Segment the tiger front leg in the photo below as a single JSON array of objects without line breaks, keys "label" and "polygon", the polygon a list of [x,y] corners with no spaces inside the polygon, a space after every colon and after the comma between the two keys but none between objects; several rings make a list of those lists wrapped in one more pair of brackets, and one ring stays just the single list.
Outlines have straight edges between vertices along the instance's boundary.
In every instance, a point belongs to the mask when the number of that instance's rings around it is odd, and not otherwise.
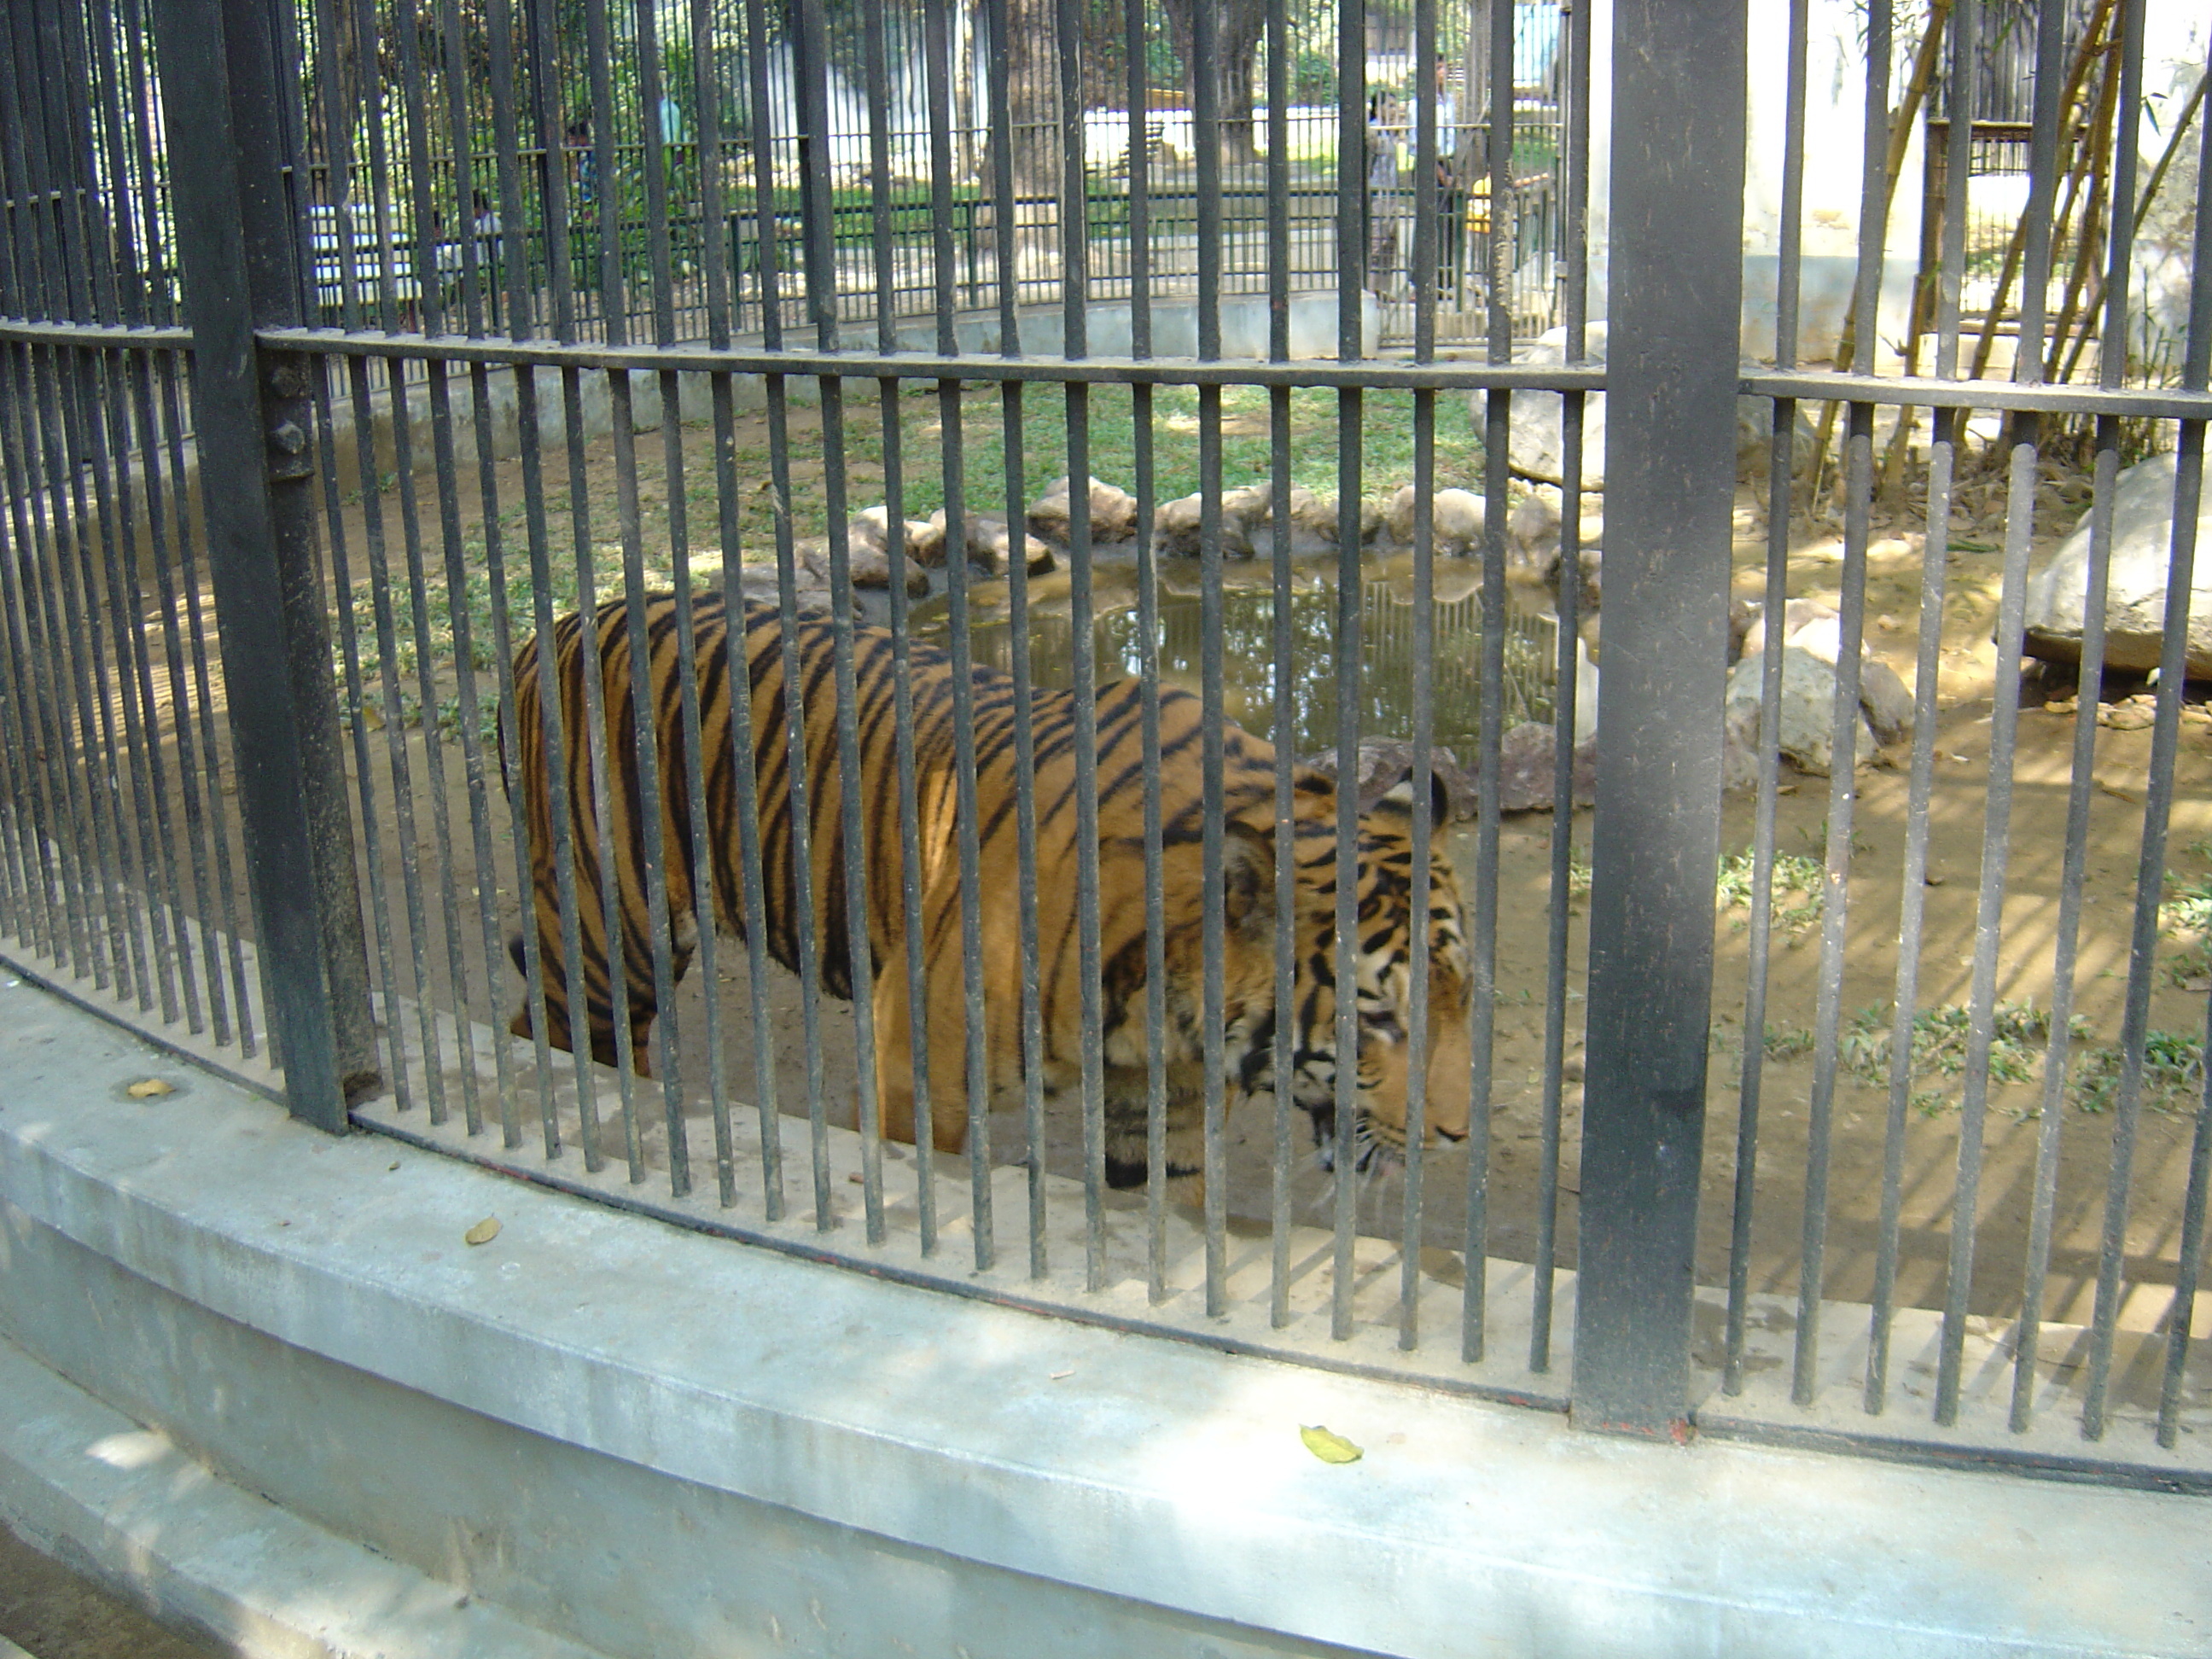
[{"label": "tiger front leg", "polygon": [[956,1155],[964,1149],[967,1125],[963,1097],[954,1079],[942,1078],[933,1060],[924,1076],[917,1078],[915,1062],[915,1048],[907,978],[902,968],[878,972],[872,998],[874,1026],[878,1130],[884,1139],[915,1145],[917,1117],[925,1080],[929,1101],[933,1144],[938,1152]]},{"label": "tiger front leg", "polygon": [[[622,1046],[617,1036],[616,988],[605,953],[594,949],[592,935],[584,934],[580,963],[582,998],[592,1058],[598,1064],[618,1069],[622,1063]],[[623,969],[621,1000],[628,1031],[631,1067],[640,1077],[653,1076],[651,1032],[659,1011],[650,955],[643,960],[626,959]],[[575,1053],[574,1007],[562,940],[557,933],[540,934],[538,952],[539,982],[544,990],[547,1043],[556,1050]],[[509,1023],[511,1034],[523,1038],[533,1036],[532,999],[526,991],[521,1006]],[[672,985],[680,983],[694,953],[688,940],[679,939],[671,952]],[[522,934],[511,936],[508,951],[518,972],[527,978],[527,958]]]},{"label": "tiger front leg", "polygon": [[[1174,1202],[1202,1208],[1204,1202],[1204,1067],[1201,1063],[1170,1061],[1164,1067],[1164,1171],[1167,1196]],[[1146,1186],[1150,1171],[1150,1096],[1148,1067],[1107,1066],[1104,1080],[1105,1170],[1109,1187],[1124,1190]]]}]

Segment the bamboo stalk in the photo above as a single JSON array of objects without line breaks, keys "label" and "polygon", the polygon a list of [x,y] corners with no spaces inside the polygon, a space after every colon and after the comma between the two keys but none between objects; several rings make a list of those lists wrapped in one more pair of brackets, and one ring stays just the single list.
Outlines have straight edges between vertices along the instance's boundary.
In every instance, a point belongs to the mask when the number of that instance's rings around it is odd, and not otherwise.
[{"label": "bamboo stalk", "polygon": [[[2048,363],[2058,365],[2078,319],[2081,330],[2066,367],[2077,362],[2094,326],[2095,309],[2082,307],[2083,289],[2101,265],[2100,246],[2110,189],[2111,167],[2120,67],[2120,55],[2117,40],[2108,43],[2106,67],[2088,148],[2089,198],[2084,207],[2081,228],[2074,242],[2074,263],[2066,293],[2052,328]],[[2067,379],[2063,372],[2052,378]]]},{"label": "bamboo stalk", "polygon": [[[2139,200],[2133,218],[2132,229],[2138,237],[2172,163],[2205,96],[2209,77],[2202,76],[2184,106],[2165,149],[2152,172]],[[2101,312],[2106,283],[2102,269],[2094,273],[2087,308],[2092,313]],[[2060,380],[2071,380],[2088,337],[2087,329],[2076,338]]]},{"label": "bamboo stalk", "polygon": [[[2100,0],[2069,70],[2060,103],[2059,148],[2062,156],[2066,154],[2078,126],[2073,118],[2089,67],[2108,28],[2116,0]],[[1994,345],[1996,327],[2025,252],[2028,222],[2024,219],[2014,228],[1998,287],[1979,334],[1969,379],[1984,377]],[[2063,211],[2052,223],[2054,240],[2063,222]],[[2065,210],[2070,212],[2073,193],[2069,191]],[[2064,163],[2070,176],[2075,172],[2071,163]]]},{"label": "bamboo stalk", "polygon": [[[1954,0],[1931,0],[1929,24],[1916,52],[1911,72],[1901,102],[1892,113],[1884,167],[1881,217],[1885,241],[1899,178],[1915,125],[1940,62]],[[1808,502],[1818,500],[1823,467],[1841,405],[1833,401],[1825,404],[1814,450],[1814,476],[1808,495]],[[1855,277],[1851,296],[1833,358],[1837,368],[1849,370],[1856,354],[1858,326],[1858,283]]]}]

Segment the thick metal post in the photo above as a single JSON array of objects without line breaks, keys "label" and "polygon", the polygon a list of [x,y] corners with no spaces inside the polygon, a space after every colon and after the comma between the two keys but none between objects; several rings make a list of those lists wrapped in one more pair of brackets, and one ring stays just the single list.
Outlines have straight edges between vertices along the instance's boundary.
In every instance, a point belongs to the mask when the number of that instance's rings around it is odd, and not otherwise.
[{"label": "thick metal post", "polygon": [[210,564],[270,1024],[294,1114],[333,1133],[346,1128],[346,1103],[377,1080],[364,942],[323,593],[314,556],[308,367],[299,355],[260,350],[254,329],[296,325],[300,314],[295,222],[284,159],[291,154],[283,100],[298,77],[279,61],[269,0],[167,0],[154,9],[188,313],[195,333],[192,381]]},{"label": "thick metal post", "polygon": [[1687,1431],[1692,1303],[1711,979],[1739,351],[1747,0],[1615,0],[1605,622],[1590,922],[1590,977],[1572,1413],[1583,1426],[1680,1438]]}]

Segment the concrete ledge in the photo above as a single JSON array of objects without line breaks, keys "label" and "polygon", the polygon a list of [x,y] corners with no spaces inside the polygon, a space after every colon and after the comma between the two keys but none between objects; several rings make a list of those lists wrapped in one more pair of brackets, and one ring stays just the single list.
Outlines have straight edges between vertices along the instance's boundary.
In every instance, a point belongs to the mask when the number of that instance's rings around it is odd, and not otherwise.
[{"label": "concrete ledge", "polygon": [[164,1622],[183,1626],[244,1655],[321,1659],[400,1653],[456,1659],[592,1659],[588,1650],[517,1622],[502,1611],[305,1522],[270,1501],[240,1491],[192,1460],[167,1436],[114,1413],[5,1340],[0,1340],[0,1395],[9,1405],[0,1425],[0,1511],[12,1528],[48,1553],[98,1577]]},{"label": "concrete ledge", "polygon": [[[330,1141],[27,987],[0,993],[0,1328],[43,1364],[297,1516],[590,1649],[640,1656],[773,1651],[1085,1656],[1362,1650],[1407,1654],[2166,1654],[2212,1651],[2212,1583],[2204,1502],[1711,1443],[1682,1451],[1574,1434],[1556,1418],[1069,1324],[727,1245],[368,1137]],[[1297,1428],[1317,1421],[1367,1447],[1364,1462],[1332,1468],[1304,1452]],[[153,1072],[185,1085],[154,1105],[129,1102],[124,1085]],[[488,1213],[504,1224],[481,1249],[460,1235]]]}]

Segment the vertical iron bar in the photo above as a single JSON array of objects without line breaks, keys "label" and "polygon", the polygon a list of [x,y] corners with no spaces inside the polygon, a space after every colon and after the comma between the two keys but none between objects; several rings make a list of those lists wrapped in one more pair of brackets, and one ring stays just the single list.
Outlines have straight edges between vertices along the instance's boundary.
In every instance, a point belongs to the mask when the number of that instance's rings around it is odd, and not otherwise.
[{"label": "vertical iron bar", "polygon": [[1590,988],[1572,1414],[1583,1425],[1658,1437],[1685,1431],[1711,972],[1740,307],[1746,42],[1744,9],[1719,0],[1622,0],[1614,14],[1606,665],[1592,864]]},{"label": "vertical iron bar", "polygon": [[[1832,754],[1822,893],[1822,934],[1817,979],[1813,1082],[1808,1106],[1808,1145],[1792,1390],[1794,1403],[1808,1406],[1817,1392],[1834,1093],[1836,1088],[1856,765],[1867,545],[1871,535],[1874,406],[1853,403],[1845,438],[1845,524],[1838,640],[1831,726]],[[1876,367],[1877,318],[1887,230],[1885,171],[1889,133],[1888,95],[1893,24],[1892,0],[1875,0],[1869,11],[1862,137],[1857,276],[1851,313],[1860,320],[1851,369],[1869,375]],[[1765,662],[1771,672],[1784,663],[1783,620],[1779,612],[1765,617]],[[1778,428],[1771,441],[1777,454],[1787,453],[1786,434]],[[1745,1033],[1746,1046],[1765,1040],[1763,1029]]]},{"label": "vertical iron bar", "polygon": [[[2068,808],[2068,824],[2052,975],[2052,992],[2020,1319],[2014,1343],[2014,1380],[2008,1425],[2014,1433],[2026,1431],[2032,1418],[2055,1207],[2078,957],[2078,933],[2086,881],[2088,824],[2106,645],[2106,617],[2114,497],[2119,469],[2120,422],[2100,416],[2095,428],[2094,479]],[[2101,341],[2126,341],[2142,94],[2143,0],[2122,0],[2120,92],[2113,162]],[[2193,1250],[2185,1243],[2173,1323],[2185,1346],[2192,1291],[2185,1287],[2195,1271]],[[2100,385],[2111,390],[2124,383],[2126,351],[2100,349]],[[2167,1400],[2161,1395],[2160,1443],[2171,1446]],[[2190,1205],[2185,1202],[2184,1231],[2187,1237]]]},{"label": "vertical iron bar", "polygon": [[[2189,610],[2197,555],[2197,524],[2202,505],[2205,422],[2181,421],[2177,451],[2172,550],[2167,576],[2158,696],[2121,1036],[2122,1067],[2100,1249],[2082,1434],[2093,1442],[2103,1435],[2115,1329],[2121,1299],[2130,1181],[2140,1109],[2142,1069],[2179,730]],[[2212,283],[2198,283],[2192,288],[2182,386],[2201,391],[2212,375]],[[2212,268],[2212,121],[2202,131],[2193,270]],[[2203,1196],[2197,1176],[2206,1132],[2202,1110],[2191,1166],[2197,1204],[2185,1208],[2200,1215]],[[2186,1340],[2187,1322],[2177,1313],[2170,1341],[2168,1377],[2172,1377],[2172,1343]],[[2169,1433],[2171,1381],[2161,1395],[2160,1435]]]},{"label": "vertical iron bar", "polygon": [[282,155],[272,138],[282,92],[264,18],[247,0],[186,0],[158,9],[165,101],[172,111],[194,110],[208,128],[173,153],[180,233],[194,304],[198,435],[204,465],[232,486],[207,492],[204,508],[224,635],[226,672],[239,674],[228,706],[237,744],[241,804],[252,826],[254,883],[270,1007],[293,1112],[333,1133],[344,1129],[347,1097],[375,1073],[364,945],[322,601],[313,566],[307,372],[296,357],[261,358],[251,337],[257,321],[296,321],[297,290],[285,197],[273,166],[245,173],[240,158]]},{"label": "vertical iron bar", "polygon": [[[1934,1410],[1935,1421],[1947,1426],[1956,1421],[1976,1245],[1978,1208],[2012,802],[2027,568],[2036,515],[2041,417],[2022,412],[2007,420],[2006,441],[2009,448],[2005,564],[1996,634],[1996,667],[1981,885],[1978,895],[1955,1193]],[[2045,379],[2046,312],[2053,255],[2052,210],[2059,179],[2058,129],[2063,118],[2063,9],[2045,4],[2039,13],[2030,184],[2014,379],[2037,384]],[[2089,1401],[2096,1401],[2096,1377],[2092,1374]]]},{"label": "vertical iron bar", "polygon": [[[1893,1001],[1882,1182],[1863,1406],[1870,1415],[1886,1408],[1899,1244],[1905,1124],[1911,1083],[1911,1036],[1917,1012],[1925,896],[1951,507],[1963,411],[1937,410],[1932,419],[1927,513],[1915,682],[1914,742],[1909,782],[1897,978]],[[1951,67],[1947,94],[1949,132],[1936,309],[1936,374],[1949,379],[1957,373],[1979,29],[1979,0],[1956,0],[1951,19]]]},{"label": "vertical iron bar", "polygon": [[[1582,593],[1580,529],[1586,404],[1581,393],[1562,396],[1563,478],[1554,718],[1555,758],[1548,921],[1544,1092],[1540,1121],[1537,1233],[1531,1313],[1530,1370],[1540,1375],[1549,1371],[1557,1274],[1559,1177],[1568,1010],[1569,899],[1572,876],[1574,791],[1579,717],[1577,695]],[[1579,3],[1567,21],[1567,149],[1562,232],[1568,265],[1565,299],[1566,362],[1583,361],[1587,350],[1588,273],[1587,232],[1589,161],[1590,6]]]},{"label": "vertical iron bar", "polygon": [[[884,1238],[868,879],[864,860],[864,817],[845,456],[844,394],[842,380],[825,376],[818,382],[822,411],[824,507],[828,534],[842,872],[848,986],[852,1004],[866,1237],[873,1244]],[[830,130],[827,90],[828,46],[819,0],[801,0],[802,96],[816,139],[802,176],[808,237],[807,286],[820,350],[838,349],[833,206],[830,177]]]},{"label": "vertical iron bar", "polygon": [[[375,950],[376,982],[385,1002],[383,1020],[388,1081],[398,1109],[412,1109],[412,1081],[403,1048],[386,881],[382,863],[383,817],[379,810],[365,704],[356,596],[339,484],[337,442],[331,410],[329,360],[319,358],[314,362],[318,452],[323,476],[324,508],[329,532],[332,590],[342,661],[344,714],[351,744]],[[173,641],[171,645],[173,685],[180,678]],[[189,720],[179,720],[179,743],[188,738]]]},{"label": "vertical iron bar", "polygon": [[[1274,750],[1274,1006],[1270,1073],[1274,1084],[1269,1212],[1271,1237],[1270,1323],[1278,1329],[1289,1323],[1294,1100],[1292,1020],[1285,1016],[1295,1006],[1298,915],[1294,775],[1297,737],[1291,621],[1293,580],[1291,527],[1292,392],[1287,386],[1269,389],[1272,568],[1270,685],[1273,702],[1272,741]],[[1269,6],[1267,19],[1268,146],[1267,282],[1270,361],[1280,362],[1290,357],[1289,98],[1290,88],[1287,7]],[[1131,100],[1133,198],[1143,100]]]},{"label": "vertical iron bar", "polygon": [[[1331,958],[1335,992],[1334,1018],[1333,1207],[1331,1336],[1340,1342],[1352,1333],[1352,1270],[1357,1202],[1357,1006],[1346,988],[1356,986],[1358,819],[1358,795],[1361,650],[1361,500],[1364,485],[1364,392],[1352,386],[1338,393],[1338,557],[1336,575],[1334,734],[1337,761]],[[1364,185],[1366,21],[1365,0],[1347,0],[1339,7],[1338,187],[1340,199],[1358,200]],[[1364,356],[1364,246],[1358,215],[1338,215],[1338,358],[1349,362]],[[1470,1270],[1469,1286],[1480,1277]]]}]

